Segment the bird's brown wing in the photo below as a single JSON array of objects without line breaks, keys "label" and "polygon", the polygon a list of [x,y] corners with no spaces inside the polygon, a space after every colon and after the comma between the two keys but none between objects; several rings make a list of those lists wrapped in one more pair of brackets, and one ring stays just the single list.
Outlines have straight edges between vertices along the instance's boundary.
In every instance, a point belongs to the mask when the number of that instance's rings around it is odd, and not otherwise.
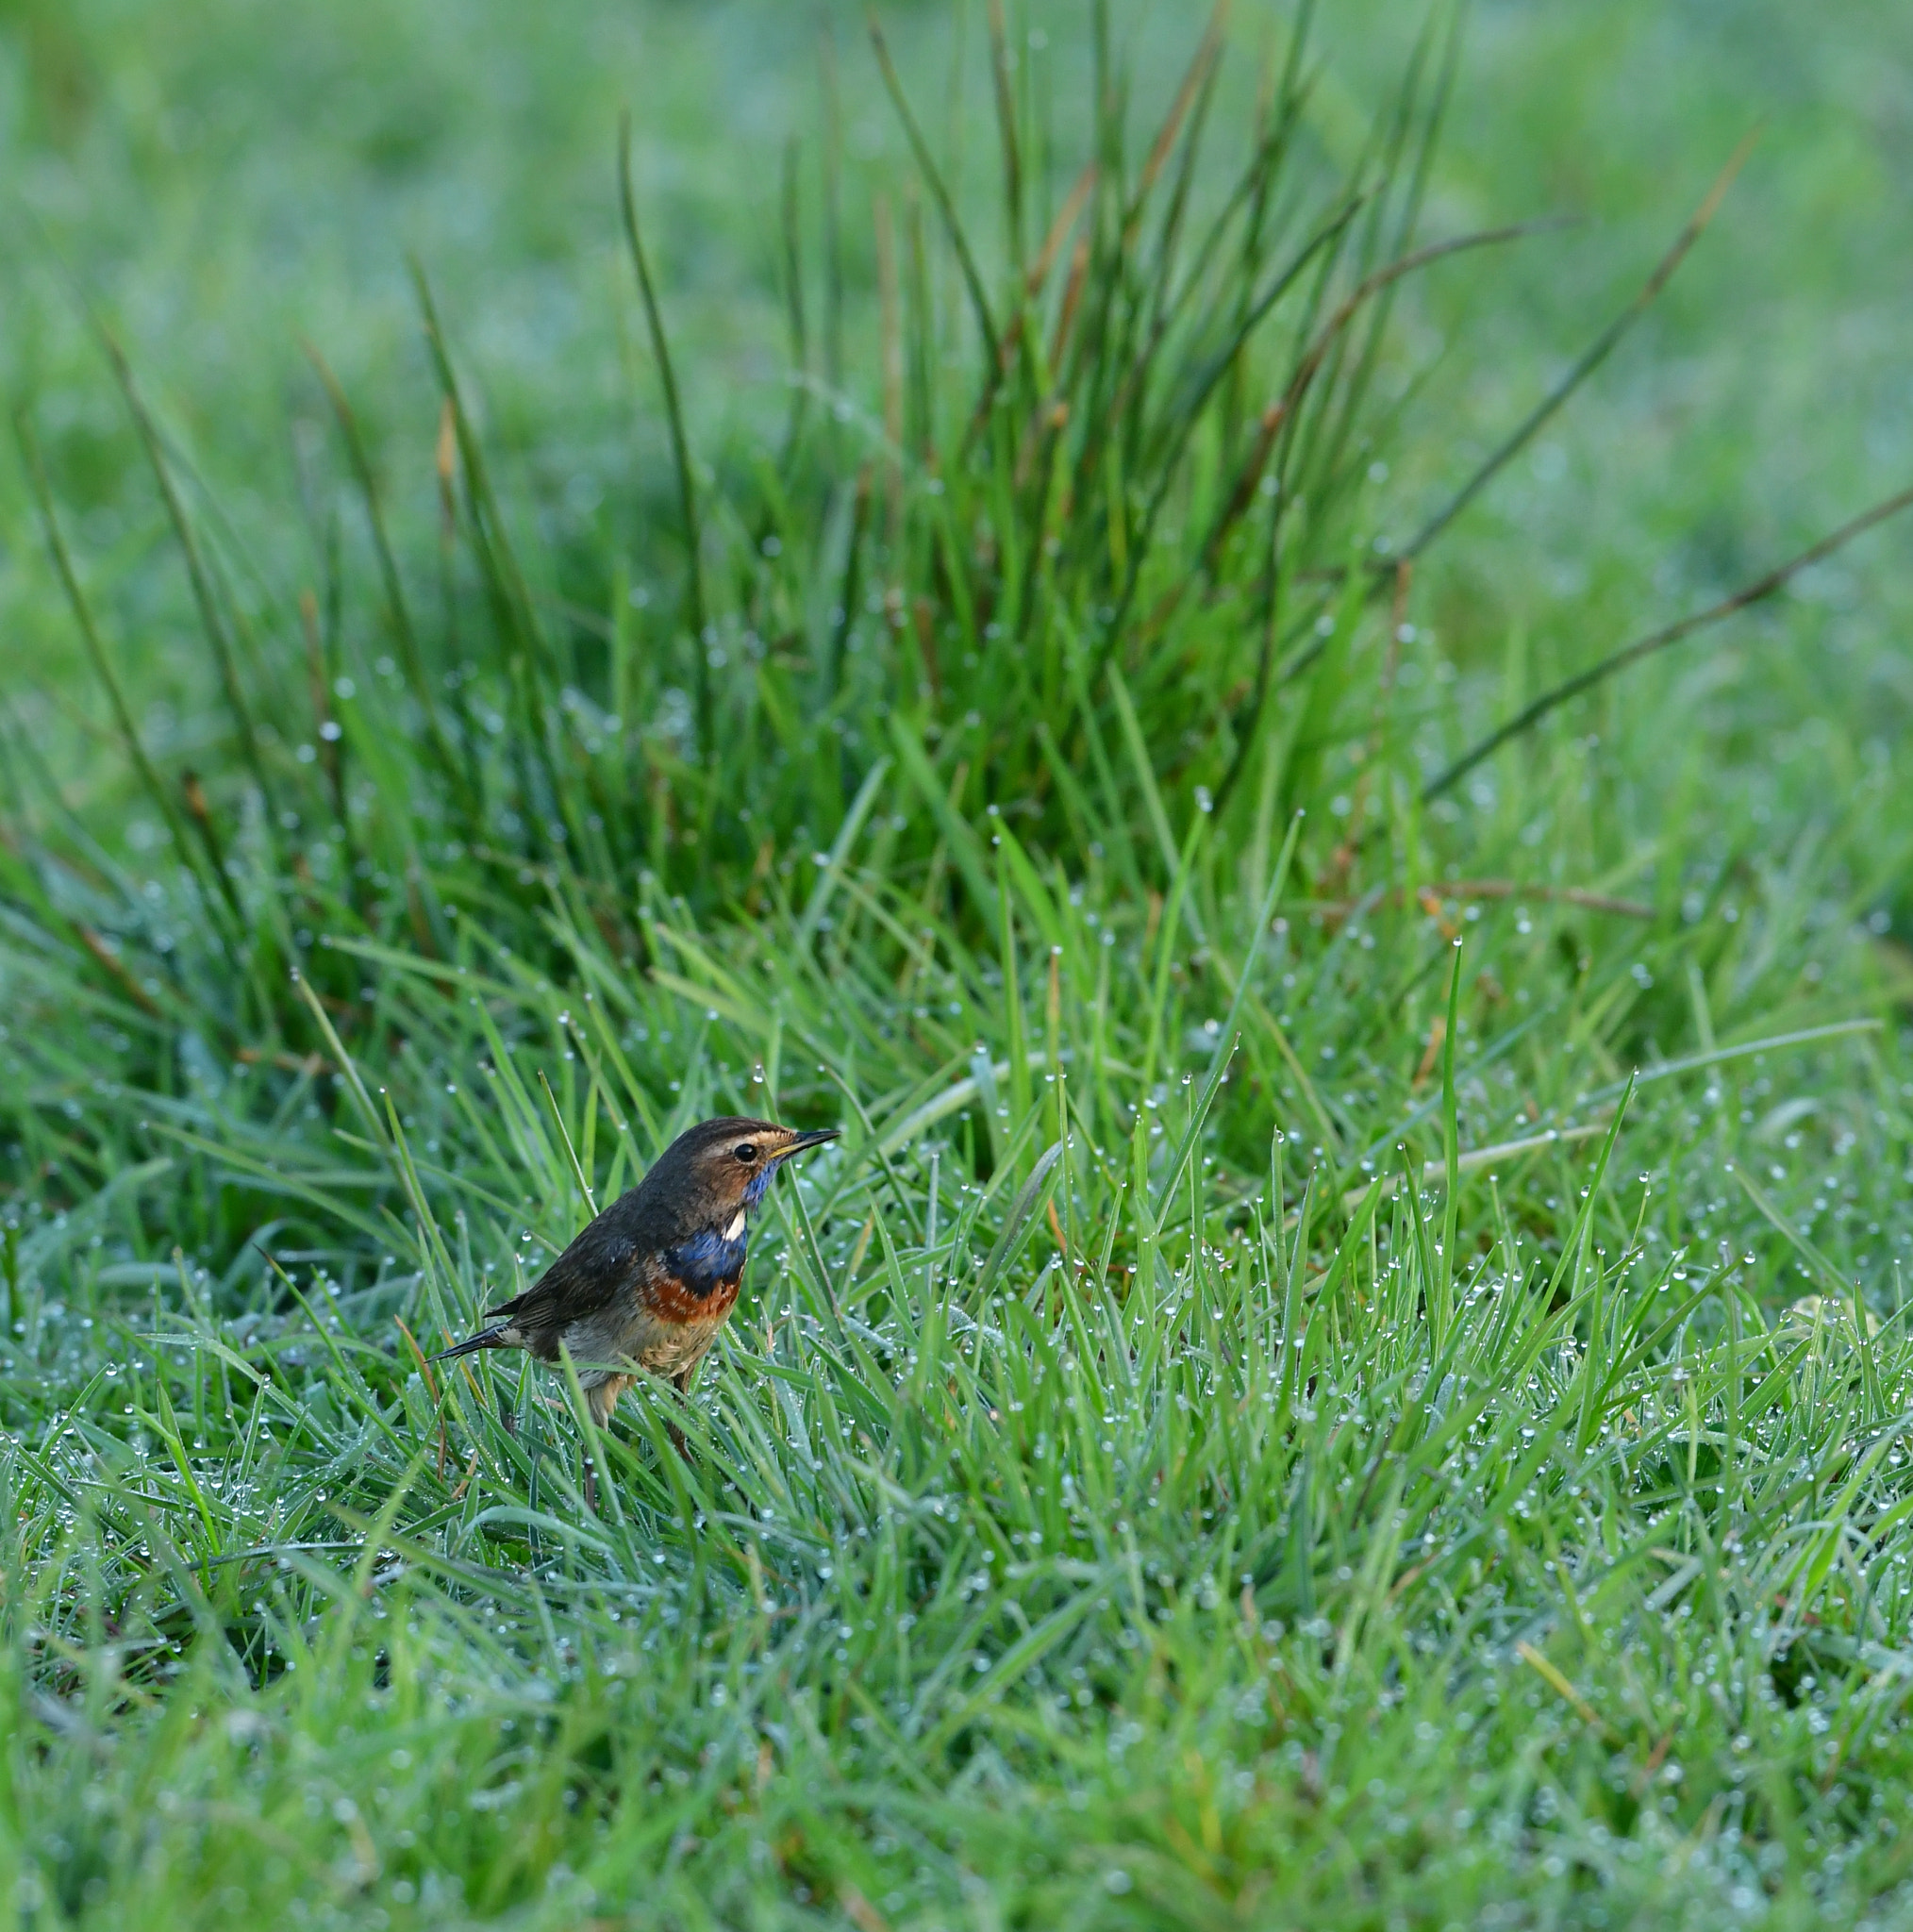
[{"label": "bird's brown wing", "polygon": [[537,1281],[522,1294],[487,1310],[487,1319],[507,1319],[522,1333],[526,1346],[540,1354],[555,1351],[559,1336],[574,1324],[596,1314],[615,1299],[627,1281],[638,1255],[630,1237],[617,1229],[604,1227],[602,1217],[583,1229]]}]

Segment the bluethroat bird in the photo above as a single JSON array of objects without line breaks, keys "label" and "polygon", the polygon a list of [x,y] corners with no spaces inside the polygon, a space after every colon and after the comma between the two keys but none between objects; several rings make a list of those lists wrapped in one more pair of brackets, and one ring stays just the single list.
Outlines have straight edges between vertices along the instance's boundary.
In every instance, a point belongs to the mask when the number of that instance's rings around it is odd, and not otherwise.
[{"label": "bluethroat bird", "polygon": [[[623,1391],[644,1371],[673,1382],[681,1393],[734,1308],[745,1262],[749,1220],[782,1164],[794,1155],[837,1138],[838,1128],[805,1132],[754,1118],[720,1117],[691,1126],[672,1142],[639,1183],[588,1224],[530,1289],[485,1312],[491,1325],[432,1358],[440,1360],[485,1350],[521,1347],[547,1363],[569,1351],[596,1424],[606,1425]],[[588,1496],[596,1490],[588,1470]]]}]

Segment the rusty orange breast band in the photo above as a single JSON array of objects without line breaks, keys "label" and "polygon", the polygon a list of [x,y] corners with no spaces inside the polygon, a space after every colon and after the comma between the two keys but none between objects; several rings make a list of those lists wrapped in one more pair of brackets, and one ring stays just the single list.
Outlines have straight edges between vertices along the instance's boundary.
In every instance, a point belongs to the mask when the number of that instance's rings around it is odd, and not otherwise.
[{"label": "rusty orange breast band", "polygon": [[699,1293],[679,1277],[661,1274],[641,1285],[640,1298],[646,1310],[657,1320],[668,1323],[707,1324],[724,1320],[737,1302],[742,1269],[716,1283],[708,1292]]}]

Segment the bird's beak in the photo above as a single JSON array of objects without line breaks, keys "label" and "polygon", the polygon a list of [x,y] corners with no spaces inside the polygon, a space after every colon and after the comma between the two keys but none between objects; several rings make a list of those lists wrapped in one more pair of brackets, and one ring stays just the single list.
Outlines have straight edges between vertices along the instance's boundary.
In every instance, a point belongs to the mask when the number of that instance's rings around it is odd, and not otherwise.
[{"label": "bird's beak", "polygon": [[776,1150],[773,1157],[774,1160],[780,1162],[797,1154],[828,1142],[840,1137],[841,1130],[834,1127],[797,1133],[787,1144]]}]

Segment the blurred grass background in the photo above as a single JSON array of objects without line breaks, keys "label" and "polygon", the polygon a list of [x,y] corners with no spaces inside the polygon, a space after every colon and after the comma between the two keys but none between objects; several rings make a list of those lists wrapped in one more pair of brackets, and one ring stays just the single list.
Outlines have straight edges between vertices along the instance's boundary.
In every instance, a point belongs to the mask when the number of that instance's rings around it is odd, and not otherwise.
[{"label": "blurred grass background", "polygon": [[[1439,264],[1404,288],[1362,407],[1386,460],[1357,466],[1328,541],[1412,531],[1632,294],[1739,142],[1759,140],[1708,234],[1618,354],[1417,569],[1407,635],[1337,604],[1322,558],[1296,568],[1329,650],[1283,680],[1267,743],[1268,800],[1307,808],[1290,874],[1274,866],[1252,784],[1206,828],[1226,754],[1197,741],[1237,691],[1246,544],[1169,629],[1115,640],[1139,681],[1152,648],[1187,675],[1147,697],[1112,681],[1036,720],[961,606],[971,570],[992,595],[1021,527],[1010,404],[967,469],[951,451],[976,393],[959,281],[933,247],[943,472],[971,525],[940,553],[913,467],[844,623],[842,541],[857,466],[881,446],[886,303],[872,217],[879,194],[904,227],[912,164],[852,8],[0,4],[0,387],[26,413],[149,754],[151,799],[115,739],[32,507],[25,466],[0,461],[0,622],[7,639],[1,1878],[26,1924],[1906,1924],[1913,1490],[1899,1435],[1912,1390],[1905,797],[1913,595],[1905,526],[1868,538],[1774,603],[1614,681],[1423,814],[1417,784],[1522,696],[1732,588],[1913,474],[1913,17],[1863,1],[1473,8],[1419,236],[1555,215],[1574,225]],[[602,1521],[576,1491],[579,1441],[536,1376],[441,1386],[393,1318],[429,1343],[607,1197],[684,1117],[774,1103],[807,1122],[859,1117],[756,1244],[745,1315],[705,1377],[683,1470],[644,1402],[606,1444]],[[607,635],[641,637],[633,687],[683,710],[678,504],[657,372],[618,223],[619,114],[708,513],[705,554],[725,643],[784,611],[760,676],[732,658],[702,763],[684,723],[605,724]],[[1000,292],[1006,284],[985,5],[887,8],[904,81]],[[237,748],[179,551],[91,315],[122,344],[216,572],[228,625],[257,618],[275,820]],[[425,731],[368,554],[312,343],[353,401],[436,675],[470,653],[480,798]],[[1418,9],[1356,4],[1317,21],[1304,178],[1355,169],[1425,25]],[[1089,9],[1011,8],[1022,72],[1059,157],[1031,197],[1046,213],[1069,185],[1092,126]],[[1208,15],[1188,5],[1114,8],[1136,131],[1172,99]],[[1265,53],[1291,17],[1239,6],[1196,194],[1240,161]],[[813,372],[811,441],[785,443],[791,408],[781,213],[793,156]],[[339,582],[341,740],[303,704],[298,592]],[[454,453],[421,323],[413,260],[429,280],[479,441]],[[885,585],[932,605],[948,691],[913,684]],[[1065,655],[1094,631],[1095,545],[1032,631]],[[843,181],[840,380],[829,382],[823,185]],[[474,561],[495,526],[513,532],[531,618]],[[1589,1164],[1630,1068],[1649,1066],[1609,1171]],[[1366,1191],[1402,1157],[1440,1185],[1411,1206]],[[313,739],[344,745],[352,794],[328,796]],[[1175,481],[1161,551],[1216,479]],[[1068,744],[1081,790],[1034,749],[1033,721]]]},{"label": "blurred grass background", "polygon": [[[696,445],[771,437],[786,408],[775,179],[785,141],[799,139],[813,225],[823,165],[820,27],[834,42],[847,108],[841,166],[866,185],[898,177],[908,157],[851,8],[568,5],[528,29],[516,7],[144,5],[8,0],[1,52],[11,286],[0,373],[72,446],[64,482],[133,553],[156,526],[130,436],[79,311],[93,303],[167,407],[216,494],[264,551],[294,541],[275,508],[297,494],[293,450],[324,414],[297,342],[318,344],[385,445],[396,505],[427,505],[435,425],[406,254],[429,272],[492,432],[548,503],[600,503],[635,441],[663,454],[618,234],[611,165],[618,112],[635,113],[638,170],[672,328],[698,348],[681,371]],[[1489,4],[1474,8],[1431,215],[1447,231],[1558,212],[1583,225],[1430,277],[1417,325],[1446,355],[1396,500],[1425,500],[1522,408],[1635,284],[1741,138],[1761,134],[1722,221],[1598,383],[1474,515],[1466,560],[1469,637],[1488,643],[1513,614],[1539,629],[1599,636],[1746,575],[1778,547],[1892,486],[1904,473],[1913,399],[1903,354],[1913,223],[1902,187],[1913,144],[1913,23],[1893,5],[1623,4],[1588,9]],[[960,154],[972,207],[989,207],[993,165],[982,6],[898,8],[890,30],[944,149]],[[1320,24],[1319,129],[1350,158],[1420,25],[1416,8],[1356,4]],[[1160,5],[1132,23],[1140,114],[1164,105],[1203,9]],[[1073,9],[1034,8],[1039,66],[1069,126],[1083,124],[1085,20]],[[38,663],[72,668],[73,640],[17,541],[0,587],[9,629],[29,624]],[[851,388],[875,393],[873,238],[850,227]],[[1231,25],[1240,58],[1223,86],[1219,124],[1243,125],[1264,26],[1246,7]],[[167,653],[147,648],[133,662],[163,685]]]}]

